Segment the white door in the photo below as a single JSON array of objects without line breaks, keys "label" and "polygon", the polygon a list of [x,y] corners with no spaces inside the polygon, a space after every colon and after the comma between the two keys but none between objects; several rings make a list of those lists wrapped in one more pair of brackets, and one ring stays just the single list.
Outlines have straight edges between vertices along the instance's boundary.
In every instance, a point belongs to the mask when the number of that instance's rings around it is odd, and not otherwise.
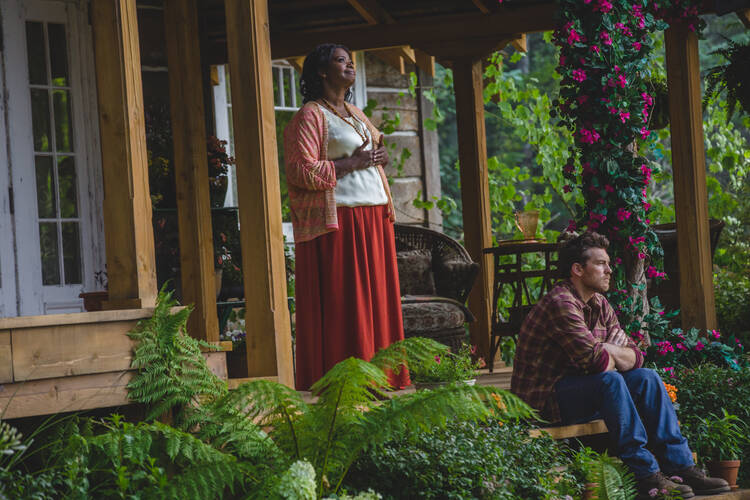
[{"label": "white door", "polygon": [[9,0],[2,3],[4,46],[4,85],[8,96],[5,126],[9,147],[7,152],[14,233],[17,315],[27,315],[82,311],[81,291],[94,289],[94,274],[101,271],[101,227],[95,207],[100,205],[100,181],[97,157],[98,134],[92,101],[90,32],[85,13],[87,2]]}]

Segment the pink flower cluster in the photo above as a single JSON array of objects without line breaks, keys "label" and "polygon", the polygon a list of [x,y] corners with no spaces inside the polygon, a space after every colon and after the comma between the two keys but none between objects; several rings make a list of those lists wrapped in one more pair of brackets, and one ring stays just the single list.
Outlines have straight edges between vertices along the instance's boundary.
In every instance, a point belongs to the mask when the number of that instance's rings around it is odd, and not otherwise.
[{"label": "pink flower cluster", "polygon": [[666,277],[666,273],[658,271],[654,266],[649,266],[646,271],[646,276],[649,278],[664,278]]},{"label": "pink flower cluster", "polygon": [[647,185],[649,184],[652,176],[652,170],[645,164],[643,164],[640,168],[642,174],[644,178],[644,184]]},{"label": "pink flower cluster", "polygon": [[579,82],[584,82],[587,78],[587,76],[585,70],[581,69],[576,69],[572,71],[572,75],[573,79]]},{"label": "pink flower cluster", "polygon": [[656,343],[657,351],[659,355],[663,356],[669,353],[670,352],[674,352],[674,348],[671,343],[671,342],[665,340],[660,342]]},{"label": "pink flower cluster", "polygon": [[619,30],[625,35],[629,37],[633,37],[633,34],[629,27],[628,27],[624,24],[620,22],[619,22],[615,24],[615,27]]},{"label": "pink flower cluster", "polygon": [[620,222],[624,222],[625,220],[629,219],[632,213],[621,206],[617,211],[616,217]]},{"label": "pink flower cluster", "polygon": [[593,144],[598,141],[599,141],[600,137],[599,133],[592,129],[590,130],[583,128],[580,130],[581,142],[589,144]]}]

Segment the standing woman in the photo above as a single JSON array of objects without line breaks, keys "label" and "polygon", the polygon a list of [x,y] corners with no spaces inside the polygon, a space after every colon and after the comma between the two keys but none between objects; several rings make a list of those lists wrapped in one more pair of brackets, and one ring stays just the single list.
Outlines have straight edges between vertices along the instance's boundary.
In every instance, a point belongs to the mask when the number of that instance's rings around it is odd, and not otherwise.
[{"label": "standing woman", "polygon": [[[351,52],[341,45],[324,44],[315,48],[305,59],[300,84],[304,104],[286,127],[284,135],[285,160],[296,253],[296,390],[306,390],[336,363],[353,356],[369,360],[377,350],[404,338],[393,226],[394,210],[389,187],[383,168],[389,161],[382,135],[359,109],[349,103],[355,75]],[[399,388],[408,384],[408,375],[404,369],[399,375],[391,377],[391,384]]]}]

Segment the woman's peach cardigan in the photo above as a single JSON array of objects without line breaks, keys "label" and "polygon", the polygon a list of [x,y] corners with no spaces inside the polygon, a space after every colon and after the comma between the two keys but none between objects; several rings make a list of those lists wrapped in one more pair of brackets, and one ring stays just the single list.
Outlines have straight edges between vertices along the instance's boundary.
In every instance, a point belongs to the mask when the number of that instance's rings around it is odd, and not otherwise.
[{"label": "woman's peach cardigan", "polygon": [[[338,229],[338,223],[334,191],[336,184],[336,176],[333,161],[327,160],[328,127],[326,119],[319,105],[313,102],[308,102],[296,113],[284,131],[284,152],[289,198],[295,243],[303,242],[311,240],[321,235]],[[375,128],[361,110],[351,105],[347,105],[348,111],[367,125],[373,139],[380,138],[381,133]],[[382,166],[377,165],[388,200],[388,213],[392,222],[395,218],[392,199],[386,176]]]}]

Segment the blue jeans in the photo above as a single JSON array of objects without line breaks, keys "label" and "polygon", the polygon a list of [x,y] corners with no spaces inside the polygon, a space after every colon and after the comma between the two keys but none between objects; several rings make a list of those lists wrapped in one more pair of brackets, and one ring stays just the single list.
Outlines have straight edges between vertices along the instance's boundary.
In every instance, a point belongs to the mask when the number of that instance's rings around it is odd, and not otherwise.
[{"label": "blue jeans", "polygon": [[[680,432],[675,410],[659,375],[651,369],[640,368],[624,372],[610,371],[584,376],[566,376],[555,385],[555,393],[560,409],[562,423],[566,425],[581,423],[602,417],[607,426],[611,440],[616,444],[616,454],[630,469],[637,479],[649,476],[661,469],[668,473],[694,465],[691,452],[685,439]],[[654,453],[645,448],[647,443]]]}]

